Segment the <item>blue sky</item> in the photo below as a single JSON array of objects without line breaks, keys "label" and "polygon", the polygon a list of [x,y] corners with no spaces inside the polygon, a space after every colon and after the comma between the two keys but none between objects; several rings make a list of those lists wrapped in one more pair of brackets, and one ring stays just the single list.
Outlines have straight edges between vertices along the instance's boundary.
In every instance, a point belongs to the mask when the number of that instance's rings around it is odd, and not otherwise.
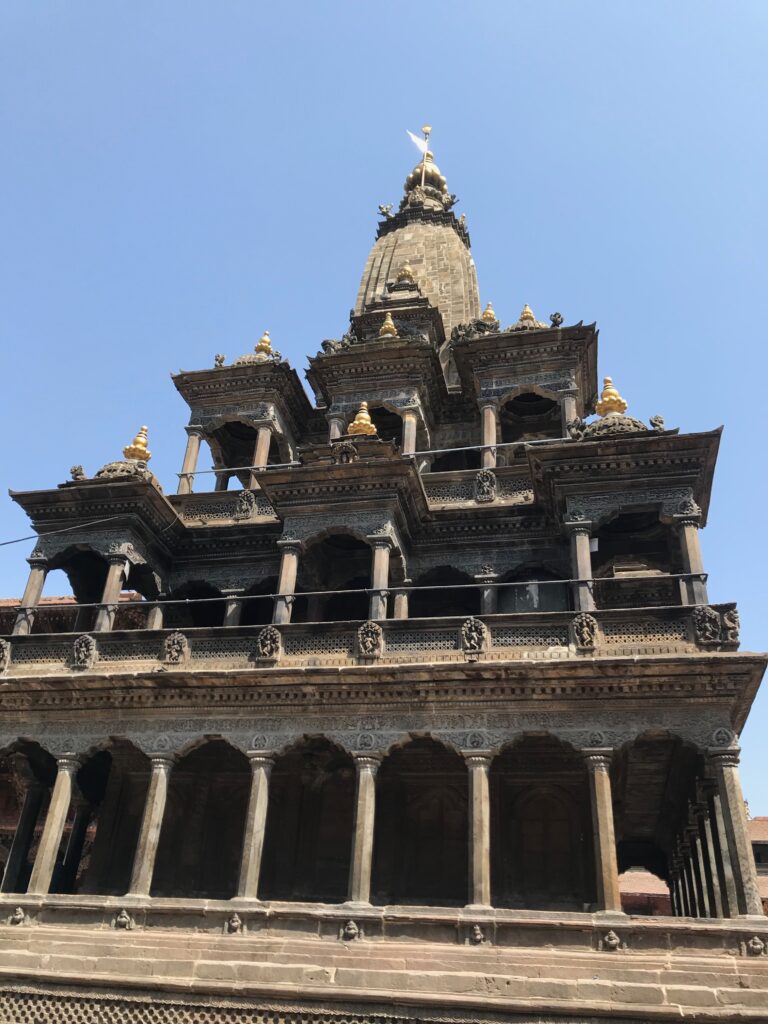
[{"label": "blue sky", "polygon": [[[725,424],[709,525],[702,538],[712,600],[740,602],[743,650],[765,649],[766,493],[762,409],[765,380],[766,126],[768,5],[762,2],[600,2],[561,0],[402,3],[155,0],[151,2],[5,0],[0,9],[0,348],[3,358],[3,486],[28,490],[64,481],[73,462],[92,472],[116,456],[142,423],[149,424],[154,472],[173,491],[184,448],[185,408],[168,378],[171,371],[211,366],[216,351],[232,357],[251,349],[264,328],[300,371],[325,337],[341,336],[374,233],[378,203],[396,202],[416,154],[404,131],[431,122],[436,159],[468,218],[483,303],[491,299],[501,320],[511,323],[527,300],[540,318],[561,309],[567,321],[599,321],[601,374],[611,373],[636,416],[664,413],[669,424],[692,432]],[[768,683],[743,736],[745,790],[754,813],[768,814],[762,742],[768,723]],[[0,591],[10,597],[22,592],[30,543],[0,548]],[[0,502],[0,540],[27,534],[25,518],[8,499]]]}]

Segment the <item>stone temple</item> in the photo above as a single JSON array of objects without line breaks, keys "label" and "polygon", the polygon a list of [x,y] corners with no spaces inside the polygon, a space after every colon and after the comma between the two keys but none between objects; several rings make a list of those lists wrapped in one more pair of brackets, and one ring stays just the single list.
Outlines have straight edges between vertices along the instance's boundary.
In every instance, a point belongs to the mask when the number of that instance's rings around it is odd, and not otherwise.
[{"label": "stone temple", "polygon": [[[399,208],[384,206],[347,331],[309,359],[310,402],[296,370],[278,354],[279,323],[248,354],[172,378],[191,411],[176,495],[166,494],[151,471],[146,427],[124,450],[124,458],[46,490],[11,493],[38,533],[24,597],[0,608],[0,1022],[175,1024],[408,1024],[419,1021],[559,1024],[768,1020],[768,937],[740,783],[738,739],[763,674],[765,655],[740,652],[737,605],[710,603],[698,532],[706,523],[720,429],[682,434],[658,415],[637,419],[609,377],[598,384],[596,325],[537,318],[528,306],[506,327],[480,298],[467,225],[430,153],[408,176]],[[660,913],[636,913],[622,880],[649,871],[669,893]],[[47,572],[65,572],[72,595],[42,595]]]}]

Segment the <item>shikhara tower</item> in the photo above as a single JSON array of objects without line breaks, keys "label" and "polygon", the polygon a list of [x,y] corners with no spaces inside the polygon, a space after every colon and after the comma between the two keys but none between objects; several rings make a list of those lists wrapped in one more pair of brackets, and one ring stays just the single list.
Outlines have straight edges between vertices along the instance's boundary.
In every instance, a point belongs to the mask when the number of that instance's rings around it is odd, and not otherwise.
[{"label": "shikhara tower", "polygon": [[[765,656],[740,653],[736,605],[711,605],[697,536],[706,519],[720,431],[686,434],[635,418],[609,377],[598,387],[596,325],[537,320],[528,305],[509,327],[480,298],[467,227],[431,154],[408,176],[399,209],[385,206],[346,335],[323,341],[307,372],[315,404],[266,331],[252,353],[173,377],[191,412],[177,495],[166,495],[149,467],[148,430],[143,427],[120,459],[90,475],[76,465],[71,480],[51,490],[12,493],[39,534],[23,599],[0,608],[2,851],[0,1020],[57,1022],[434,1021],[588,1021],[764,1020],[768,1014],[768,929],[759,895],[738,774],[738,738],[764,670]],[[633,867],[651,871],[669,886],[668,914],[642,918],[623,913],[619,874]],[[41,598],[47,572],[65,570],[73,596]]]}]

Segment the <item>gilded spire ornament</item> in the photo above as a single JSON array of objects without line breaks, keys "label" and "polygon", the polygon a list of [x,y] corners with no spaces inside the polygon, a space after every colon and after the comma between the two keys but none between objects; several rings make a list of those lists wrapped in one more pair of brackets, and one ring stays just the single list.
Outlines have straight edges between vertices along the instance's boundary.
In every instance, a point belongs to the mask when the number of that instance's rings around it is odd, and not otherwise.
[{"label": "gilded spire ornament", "polygon": [[396,276],[396,283],[405,283],[414,284],[416,283],[413,269],[407,261],[400,268]]},{"label": "gilded spire ornament", "polygon": [[526,302],[517,322],[509,328],[509,330],[516,331],[547,328],[548,325],[537,320],[530,306]]},{"label": "gilded spire ornament", "polygon": [[496,323],[498,319],[492,306],[492,302],[489,302],[486,307],[483,313],[481,318],[484,322],[491,323]]},{"label": "gilded spire ornament", "polygon": [[353,422],[349,426],[347,432],[350,435],[354,435],[377,436],[377,430],[371,419],[368,409],[368,403],[363,400]]},{"label": "gilded spire ornament", "polygon": [[124,447],[123,452],[124,457],[129,460],[147,462],[151,459],[151,453],[148,449],[147,445],[148,439],[148,430],[147,426],[142,426],[139,431],[130,444]]},{"label": "gilded spire ornament", "polygon": [[603,383],[603,388],[600,399],[596,404],[596,412],[601,417],[605,417],[611,414],[624,414],[628,407],[628,403],[624,400],[615,387],[611,377],[605,376]]},{"label": "gilded spire ornament", "polygon": [[397,338],[398,334],[397,329],[394,323],[390,312],[387,312],[378,334],[379,338]]},{"label": "gilded spire ornament", "polygon": [[268,356],[272,354],[271,341],[269,331],[264,331],[255,348],[255,353],[262,353]]}]

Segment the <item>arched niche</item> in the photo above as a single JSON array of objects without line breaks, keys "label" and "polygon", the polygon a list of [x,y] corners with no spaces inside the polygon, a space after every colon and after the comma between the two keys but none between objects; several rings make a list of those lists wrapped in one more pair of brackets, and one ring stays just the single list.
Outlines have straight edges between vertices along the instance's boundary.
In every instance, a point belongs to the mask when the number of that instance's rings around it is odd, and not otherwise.
[{"label": "arched niche", "polygon": [[351,756],[335,744],[325,738],[309,738],[301,741],[278,757],[272,770],[269,787],[269,805],[259,894],[262,899],[340,902],[346,899],[352,846],[355,791],[355,770]]},{"label": "arched niche", "polygon": [[525,737],[513,746],[502,751],[494,760],[490,770],[492,900],[494,906],[531,909],[584,911],[595,901],[595,879],[590,800],[587,773],[581,756],[567,745],[549,735]]},{"label": "arched niche", "polygon": [[378,772],[372,886],[373,902],[379,904],[454,906],[466,904],[468,891],[468,774],[463,758],[432,738],[417,738],[391,752],[384,760]]},{"label": "arched niche", "polygon": [[228,899],[236,894],[242,854],[245,822],[250,789],[250,766],[245,755],[221,739],[204,742],[178,761],[171,772],[167,798],[151,892],[153,896]]},{"label": "arched niche", "polygon": [[[49,560],[42,600],[32,626],[32,633],[69,632],[85,632],[92,629],[96,620],[97,608],[69,608],[65,605],[72,600],[77,604],[94,605],[101,601],[108,570],[108,562],[100,553],[86,545],[73,545],[58,553]],[[50,598],[55,606],[46,608],[46,603]],[[63,604],[59,605],[54,598],[63,598]]]},{"label": "arched niche", "polygon": [[167,595],[164,610],[165,628],[178,629],[217,627],[224,623],[225,601],[220,591],[214,586],[202,580],[185,583],[175,588]]},{"label": "arched niche", "polygon": [[532,390],[519,392],[506,398],[502,403],[499,410],[499,434],[501,443],[558,438],[562,437],[562,428],[560,403],[555,397]]},{"label": "arched niche", "polygon": [[477,587],[467,586],[475,583],[474,579],[467,574],[450,566],[440,566],[429,570],[414,580],[414,588],[411,592],[409,600],[409,618],[419,618],[453,616],[472,616],[480,613],[480,593]]},{"label": "arched niche", "polygon": [[[292,617],[293,622],[364,620],[368,618],[369,599],[365,591],[371,587],[371,548],[367,542],[350,530],[339,530],[326,532],[310,541],[300,557],[297,581],[297,596],[294,603]],[[331,591],[348,591],[348,593],[327,593]],[[302,592],[315,592],[303,597]]]},{"label": "arched niche", "polygon": [[640,508],[622,511],[601,522],[594,532],[592,561],[595,599],[598,607],[624,607],[681,604],[679,582],[668,577],[682,571],[682,563],[675,531],[670,524],[662,521],[659,508]]}]

